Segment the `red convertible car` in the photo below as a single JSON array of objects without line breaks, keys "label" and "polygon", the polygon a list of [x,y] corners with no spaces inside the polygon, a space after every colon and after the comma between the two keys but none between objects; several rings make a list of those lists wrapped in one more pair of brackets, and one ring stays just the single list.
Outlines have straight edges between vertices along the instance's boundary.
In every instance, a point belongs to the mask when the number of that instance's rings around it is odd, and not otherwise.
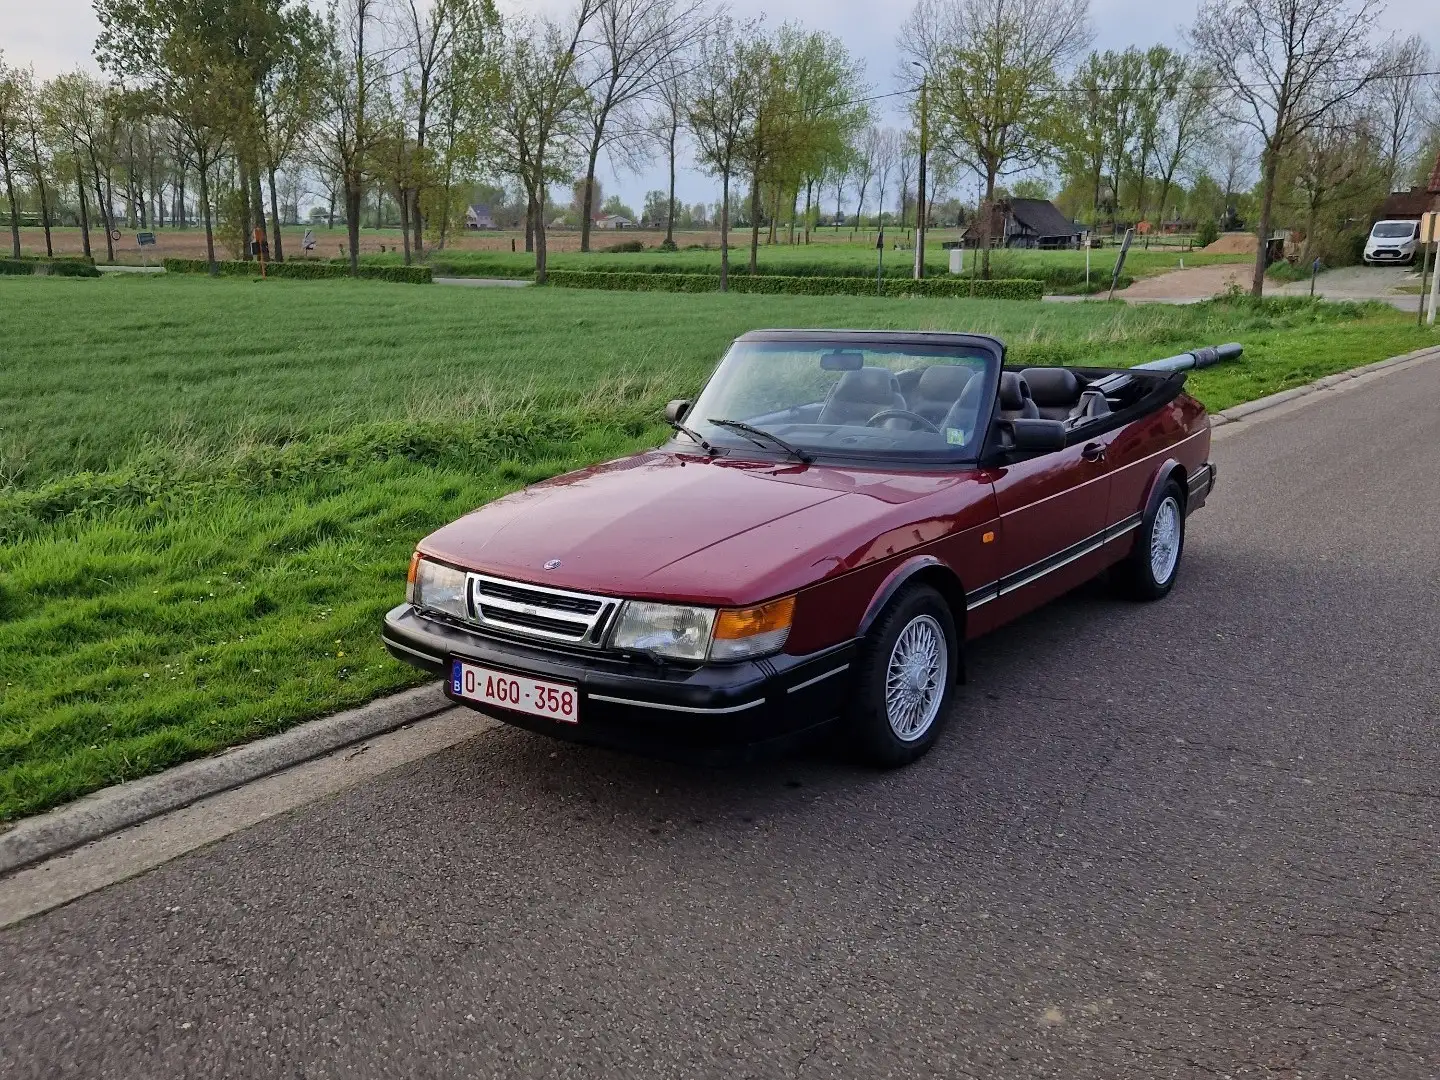
[{"label": "red convertible car", "polygon": [[882,767],[908,763],[932,746],[947,717],[968,641],[1108,570],[1126,594],[1142,600],[1166,596],[1177,578],[1188,515],[1203,505],[1215,482],[1207,414],[1183,389],[1184,371],[1239,354],[1239,346],[1222,346],[1130,369],[1008,368],[1002,341],[973,333],[765,330],[737,338],[695,403],[675,401],[666,410],[676,437],[661,448],[547,480],[491,503],[423,539],[410,566],[407,602],[387,613],[382,639],[396,658],[444,675],[449,696],[526,728],[567,739],[694,758],[743,757],[834,729],[861,757]]}]

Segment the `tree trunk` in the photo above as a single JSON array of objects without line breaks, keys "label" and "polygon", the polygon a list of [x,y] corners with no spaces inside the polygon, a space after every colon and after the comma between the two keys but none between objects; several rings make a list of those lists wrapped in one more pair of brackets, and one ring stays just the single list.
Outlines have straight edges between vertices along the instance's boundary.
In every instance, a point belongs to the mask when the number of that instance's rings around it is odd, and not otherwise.
[{"label": "tree trunk", "polygon": [[1262,200],[1259,220],[1257,226],[1257,250],[1251,290],[1252,295],[1258,298],[1263,296],[1265,271],[1267,266],[1267,252],[1279,160],[1279,155],[1274,148],[1267,148],[1264,155],[1262,185]]},{"label": "tree trunk", "polygon": [[722,168],[722,197],[720,221],[720,236],[721,254],[720,277],[720,289],[722,293],[728,291],[729,255],[728,235],[729,230],[730,180],[729,167]]},{"label": "tree trunk", "polygon": [[38,146],[35,129],[31,128],[32,151],[36,165],[36,171],[35,175],[42,211],[42,225],[44,233],[47,257],[53,256],[50,212],[46,187],[38,153]]},{"label": "tree trunk", "polygon": [[201,211],[205,234],[207,259],[209,272],[212,276],[218,276],[218,267],[215,256],[213,228],[210,201],[208,174],[208,164],[202,155],[197,154],[200,191]]},{"label": "tree trunk", "polygon": [[407,191],[402,188],[397,188],[398,196],[397,200],[399,212],[403,246],[403,255],[404,265],[409,266],[412,262],[410,226],[410,202]]},{"label": "tree trunk", "polygon": [[804,242],[807,246],[810,242],[810,231],[811,213],[813,181],[807,181],[806,186],[806,199],[805,204],[803,233],[804,237]]},{"label": "tree trunk", "polygon": [[994,197],[996,182],[996,170],[987,168],[984,206],[982,208],[979,235],[979,241],[982,247],[981,264],[981,275],[986,281],[991,278],[991,228],[993,216]]},{"label": "tree trunk", "polygon": [[760,192],[758,182],[758,176],[752,178],[751,199],[751,238],[749,260],[749,272],[752,276],[758,272],[758,250],[760,226]]},{"label": "tree trunk", "polygon": [[254,213],[255,226],[262,238],[267,234],[267,217],[264,207],[264,201],[260,178],[260,170],[258,161],[253,161],[249,170],[250,180],[250,192]]},{"label": "tree trunk", "polygon": [[105,235],[108,263],[114,263],[113,218],[113,209],[106,198],[106,192],[102,182],[98,162],[92,150],[90,154],[97,204],[105,230]]},{"label": "tree trunk", "polygon": [[280,263],[284,261],[281,225],[281,218],[279,212],[275,168],[272,166],[267,168],[267,173],[271,210],[272,246],[272,260]]},{"label": "tree trunk", "polygon": [[538,285],[546,284],[548,270],[547,263],[547,239],[544,219],[546,186],[543,180],[538,184],[535,199],[536,206],[534,235],[535,243],[535,261],[536,265],[535,280]]},{"label": "tree trunk", "polygon": [[244,158],[239,156],[236,161],[241,224],[242,246],[240,257],[242,261],[250,261],[251,257],[250,250],[252,223],[251,199],[249,177]]},{"label": "tree trunk", "polygon": [[363,210],[363,190],[359,176],[353,175],[346,178],[345,192],[347,235],[349,247],[348,258],[351,275],[358,278],[360,231],[360,223]]},{"label": "tree trunk", "polygon": [[10,163],[7,155],[3,163],[8,200],[10,205],[10,220],[13,257],[18,260],[21,256],[21,243],[17,200],[13,184]]},{"label": "tree trunk", "polygon": [[535,216],[536,212],[534,199],[527,189],[527,200],[525,224],[525,232],[524,249],[526,253],[534,253]]},{"label": "tree trunk", "polygon": [[[584,195],[582,202],[580,250],[588,253],[591,249],[590,245],[592,221],[594,210],[594,178],[600,144],[600,129],[597,129],[589,147]],[[602,116],[601,123],[605,122]]]},{"label": "tree trunk", "polygon": [[675,191],[676,175],[676,146],[678,125],[675,121],[672,113],[672,121],[669,136],[668,146],[669,180],[667,211],[667,224],[665,242],[666,246],[674,246]]},{"label": "tree trunk", "polygon": [[329,192],[329,197],[327,217],[327,230],[333,230],[336,205],[337,199],[336,192],[332,186]]},{"label": "tree trunk", "polygon": [[82,250],[86,258],[93,258],[89,225],[88,211],[85,193],[85,185],[81,163],[77,150],[75,159],[76,181],[79,205],[80,224],[82,235]]}]

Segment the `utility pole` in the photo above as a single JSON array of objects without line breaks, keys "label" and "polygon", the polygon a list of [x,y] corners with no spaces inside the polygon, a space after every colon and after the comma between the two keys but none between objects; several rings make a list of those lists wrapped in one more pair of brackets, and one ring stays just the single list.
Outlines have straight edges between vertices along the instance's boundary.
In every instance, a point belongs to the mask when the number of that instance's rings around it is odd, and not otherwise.
[{"label": "utility pole", "polygon": [[916,281],[923,279],[925,270],[925,239],[927,212],[926,174],[928,150],[927,101],[928,75],[922,75],[919,95],[919,153],[917,195],[917,221],[913,277]]}]

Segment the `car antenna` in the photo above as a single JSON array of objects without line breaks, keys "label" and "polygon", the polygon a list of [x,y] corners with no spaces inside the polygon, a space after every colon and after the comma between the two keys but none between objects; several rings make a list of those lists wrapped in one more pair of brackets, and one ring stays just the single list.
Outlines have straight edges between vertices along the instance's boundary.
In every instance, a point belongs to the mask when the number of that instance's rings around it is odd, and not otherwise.
[{"label": "car antenna", "polygon": [[699,445],[710,456],[719,456],[719,451],[695,431],[677,420],[668,420],[668,424],[674,430],[687,436]]}]

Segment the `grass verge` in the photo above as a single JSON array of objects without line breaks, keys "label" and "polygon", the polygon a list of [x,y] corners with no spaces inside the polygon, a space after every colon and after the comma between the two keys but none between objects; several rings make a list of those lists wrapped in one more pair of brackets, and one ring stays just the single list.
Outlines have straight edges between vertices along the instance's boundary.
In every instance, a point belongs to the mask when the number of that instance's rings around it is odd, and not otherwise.
[{"label": "grass verge", "polygon": [[0,279],[0,329],[7,391],[0,398],[0,821],[35,812],[85,793],[415,684],[416,672],[387,658],[376,639],[379,616],[400,597],[407,555],[420,535],[523,483],[660,441],[663,401],[695,393],[730,338],[755,326],[818,325],[981,330],[1006,338],[1016,363],[1130,363],[1229,339],[1246,343],[1246,361],[1196,374],[1191,389],[1217,409],[1436,340],[1390,308],[1239,300],[1189,307],[836,297],[686,296],[547,290],[410,289],[383,283],[225,280],[119,276],[98,280]]}]

